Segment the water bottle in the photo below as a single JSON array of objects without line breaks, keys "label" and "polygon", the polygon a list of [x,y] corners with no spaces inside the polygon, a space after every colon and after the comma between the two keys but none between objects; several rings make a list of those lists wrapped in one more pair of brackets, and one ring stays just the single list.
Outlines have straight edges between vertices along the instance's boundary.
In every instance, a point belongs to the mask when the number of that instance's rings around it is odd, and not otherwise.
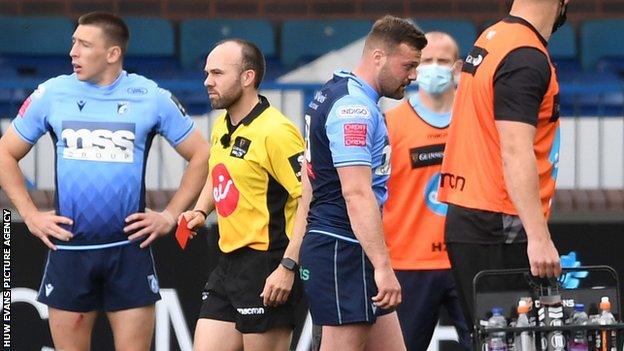
[{"label": "water bottle", "polygon": [[[617,351],[617,334],[615,330],[600,330],[600,343],[602,351]],[[612,313],[610,312],[611,308],[611,304],[608,297],[601,297],[600,307],[601,311],[602,311],[598,319],[598,324],[602,325],[606,325],[615,324],[616,321]]]},{"label": "water bottle", "polygon": [[[538,317],[540,326],[563,326],[563,307],[561,298],[556,283],[551,283],[553,285],[545,287],[540,297],[540,307],[538,311]],[[553,351],[564,351],[566,346],[565,337],[561,330],[549,331],[546,336],[542,338],[542,350]]]},{"label": "water bottle", "polygon": [[[570,339],[568,343],[568,351],[588,351],[588,347],[587,332],[584,330],[577,330],[571,332]],[[574,312],[570,320],[570,324],[579,326],[586,325],[590,322],[587,314],[584,310],[584,304],[575,304],[574,308]]]},{"label": "water bottle", "polygon": [[[488,341],[488,351],[507,351],[506,334],[503,330],[502,332],[491,332]],[[503,309],[499,307],[493,307],[492,310],[492,316],[488,320],[488,328],[507,328],[507,323],[505,318],[502,314]]]},{"label": "water bottle", "polygon": [[[516,334],[514,340],[514,351],[535,351],[534,333],[527,331],[523,331]],[[518,318],[515,327],[530,327],[531,325],[527,314],[529,310],[529,307],[524,300],[520,300],[517,309],[518,314]]]},{"label": "water bottle", "polygon": [[[600,335],[600,331],[597,329],[592,329],[587,332],[588,348],[589,351],[601,351]],[[599,325],[599,321],[600,315],[590,315],[588,322],[589,325],[595,326]]]}]

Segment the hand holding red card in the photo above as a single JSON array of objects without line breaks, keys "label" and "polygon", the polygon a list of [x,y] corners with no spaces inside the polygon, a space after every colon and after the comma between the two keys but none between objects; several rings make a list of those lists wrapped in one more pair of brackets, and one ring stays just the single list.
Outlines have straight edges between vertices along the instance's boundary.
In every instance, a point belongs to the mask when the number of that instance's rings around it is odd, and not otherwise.
[{"label": "hand holding red card", "polygon": [[175,236],[181,248],[184,250],[186,246],[191,234],[191,230],[187,227],[188,223],[185,217],[186,216],[181,216],[181,218],[176,231]]}]

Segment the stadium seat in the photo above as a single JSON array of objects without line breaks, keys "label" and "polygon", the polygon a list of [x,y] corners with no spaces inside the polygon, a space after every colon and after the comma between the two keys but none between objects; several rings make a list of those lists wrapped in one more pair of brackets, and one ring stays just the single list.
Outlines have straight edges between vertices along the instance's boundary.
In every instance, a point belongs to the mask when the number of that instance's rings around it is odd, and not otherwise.
[{"label": "stadium seat", "polygon": [[3,38],[0,42],[0,54],[7,54],[30,55],[68,55],[71,45],[71,37],[75,27],[72,21],[66,18],[52,17],[20,17],[0,16],[0,28]]},{"label": "stadium seat", "polygon": [[609,72],[589,71],[585,71],[577,74],[574,79],[561,87],[560,102],[561,114],[564,116],[620,116],[624,115],[624,90],[618,90],[618,87],[622,87],[622,81],[617,75]]},{"label": "stadium seat", "polygon": [[472,21],[466,20],[421,20],[415,19],[416,24],[425,32],[434,31],[440,31],[448,33],[455,38],[460,48],[460,57],[465,57],[470,51],[477,37],[477,29],[475,25]]},{"label": "stadium seat", "polygon": [[180,70],[179,64],[176,58],[174,29],[172,23],[167,20],[158,18],[130,17],[132,18],[124,18],[129,27],[131,35],[127,53],[124,62],[125,69],[129,72],[142,74],[151,78],[168,77],[175,77]]},{"label": "stadium seat", "polygon": [[14,70],[21,76],[27,76],[48,77],[69,72],[71,68],[68,54],[71,48],[71,37],[75,27],[73,22],[69,19],[57,17],[20,17],[0,16],[0,31],[3,37],[0,41],[0,54],[5,64]]},{"label": "stadium seat", "polygon": [[548,44],[548,49],[551,56],[554,60],[565,59],[563,60],[576,59],[578,53],[574,28],[570,24],[566,24],[558,29],[551,37]]},{"label": "stadium seat", "polygon": [[128,57],[137,56],[143,57],[152,56],[168,57],[175,55],[175,45],[174,30],[171,22],[167,20],[159,18],[130,17],[124,19],[130,30],[131,36],[127,54]]},{"label": "stadium seat", "polygon": [[372,25],[372,21],[362,20],[292,20],[283,22],[281,29],[281,54],[280,56],[282,64],[287,67],[293,67],[299,63],[311,60],[324,54],[332,50],[338,49],[367,35]]},{"label": "stadium seat", "polygon": [[582,66],[578,54],[578,50],[575,29],[569,24],[565,24],[554,33],[548,43],[548,50],[553,61],[557,67],[558,77],[560,81],[568,81],[576,79],[577,75],[582,71]]},{"label": "stadium seat", "polygon": [[233,19],[216,19],[210,20],[194,19],[182,21],[180,25],[180,60],[184,68],[191,69],[203,69],[205,57],[217,42],[229,38],[241,38],[255,43],[267,57],[272,57],[276,55],[275,42],[275,34],[270,22],[265,20]]},{"label": "stadium seat", "polygon": [[580,39],[581,59],[584,69],[590,69],[595,68],[600,58],[607,57],[619,57],[620,60],[624,60],[624,42],[618,33],[624,32],[624,19],[598,19],[594,20],[588,20],[582,23],[580,29]]}]

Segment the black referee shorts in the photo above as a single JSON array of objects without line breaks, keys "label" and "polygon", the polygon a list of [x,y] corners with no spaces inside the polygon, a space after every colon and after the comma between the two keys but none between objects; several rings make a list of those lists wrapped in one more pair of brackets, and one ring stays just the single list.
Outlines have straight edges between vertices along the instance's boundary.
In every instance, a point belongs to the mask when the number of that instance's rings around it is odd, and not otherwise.
[{"label": "black referee shorts", "polygon": [[295,312],[302,293],[301,283],[298,272],[296,272],[292,290],[286,303],[277,307],[270,307],[264,306],[260,295],[264,287],[266,278],[276,269],[283,256],[283,250],[266,252],[254,250],[249,248],[242,248],[233,252],[222,255],[217,266],[211,274],[205,286],[202,296],[202,303],[199,318],[204,318],[232,322],[236,323],[236,329],[242,333],[261,333],[277,327],[294,327],[296,322]]}]

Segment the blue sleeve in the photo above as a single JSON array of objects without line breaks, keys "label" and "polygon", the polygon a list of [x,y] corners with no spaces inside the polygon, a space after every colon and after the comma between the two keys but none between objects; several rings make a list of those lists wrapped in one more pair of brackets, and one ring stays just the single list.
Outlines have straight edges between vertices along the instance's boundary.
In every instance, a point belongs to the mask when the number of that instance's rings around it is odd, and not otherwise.
[{"label": "blue sleeve", "polygon": [[158,111],[159,119],[158,133],[162,135],[174,148],[183,141],[190,135],[194,128],[194,122],[187,114],[185,109],[175,96],[167,90],[160,88],[157,94]]},{"label": "blue sleeve", "polygon": [[335,167],[339,167],[359,165],[371,166],[372,159],[371,147],[376,124],[378,111],[372,109],[366,104],[354,97],[348,95],[341,98],[335,102],[327,117],[326,124],[326,129],[333,161]]},{"label": "blue sleeve", "polygon": [[20,108],[16,118],[12,122],[14,128],[18,135],[25,141],[31,144],[35,144],[40,137],[48,131],[48,126],[47,119],[49,112],[49,102],[51,93],[46,91],[46,87],[42,84],[25,100]]}]

